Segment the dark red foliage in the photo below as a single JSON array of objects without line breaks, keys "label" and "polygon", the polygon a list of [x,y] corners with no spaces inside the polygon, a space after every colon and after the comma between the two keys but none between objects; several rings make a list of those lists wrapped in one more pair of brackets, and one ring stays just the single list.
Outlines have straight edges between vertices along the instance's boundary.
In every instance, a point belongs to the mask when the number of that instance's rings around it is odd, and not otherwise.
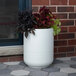
[{"label": "dark red foliage", "polygon": [[47,7],[43,6],[44,7],[40,8],[39,13],[45,9]]},{"label": "dark red foliage", "polygon": [[47,28],[51,27],[54,23],[54,19],[56,18],[48,8],[44,6],[45,7],[40,8],[39,13],[35,13],[33,14],[35,18],[35,21],[37,22],[37,26],[36,24],[35,28]]}]

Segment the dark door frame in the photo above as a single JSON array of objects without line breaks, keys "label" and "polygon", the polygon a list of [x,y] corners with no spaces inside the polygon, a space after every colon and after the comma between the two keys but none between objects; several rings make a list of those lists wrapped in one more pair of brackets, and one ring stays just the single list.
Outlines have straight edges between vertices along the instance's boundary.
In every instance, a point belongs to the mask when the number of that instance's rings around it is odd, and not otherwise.
[{"label": "dark door frame", "polygon": [[[19,45],[23,45],[23,35],[20,33],[18,33],[19,35],[18,39],[1,39],[0,42],[0,46],[8,46]],[[19,4],[18,8],[19,6],[19,11],[21,11],[20,7],[21,8],[23,9],[25,4],[25,3],[23,2],[27,0],[19,0]],[[21,4],[21,2],[22,2],[22,3]]]}]

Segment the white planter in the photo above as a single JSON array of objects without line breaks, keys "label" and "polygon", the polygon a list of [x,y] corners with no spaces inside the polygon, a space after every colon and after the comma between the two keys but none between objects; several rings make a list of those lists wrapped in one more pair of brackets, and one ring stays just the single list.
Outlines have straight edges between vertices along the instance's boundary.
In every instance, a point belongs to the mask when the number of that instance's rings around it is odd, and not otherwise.
[{"label": "white planter", "polygon": [[24,61],[29,67],[38,68],[43,68],[49,66],[53,61],[54,49],[53,51],[54,47],[54,42],[53,29],[52,28],[50,29],[36,29],[35,31],[35,35],[31,34],[30,33],[27,39],[26,38],[24,35]]}]

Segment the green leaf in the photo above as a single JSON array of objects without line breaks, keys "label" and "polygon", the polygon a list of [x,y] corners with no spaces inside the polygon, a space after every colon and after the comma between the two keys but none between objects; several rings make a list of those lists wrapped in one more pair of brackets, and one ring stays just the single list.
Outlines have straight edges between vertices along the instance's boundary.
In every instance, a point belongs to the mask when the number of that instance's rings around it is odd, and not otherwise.
[{"label": "green leaf", "polygon": [[52,27],[54,31],[54,35],[58,35],[60,33],[61,29],[61,28],[56,25],[52,26]]},{"label": "green leaf", "polygon": [[61,22],[59,22],[59,26],[61,26]]},{"label": "green leaf", "polygon": [[56,30],[58,26],[57,25],[53,25],[53,29]]},{"label": "green leaf", "polygon": [[59,19],[55,19],[54,21],[54,25],[50,28],[53,28],[54,32],[54,35],[58,35],[59,34],[61,30],[60,25],[61,27],[61,23]]},{"label": "green leaf", "polygon": [[59,19],[57,19],[53,22],[55,22],[55,25],[60,25],[61,24]]},{"label": "green leaf", "polygon": [[56,33],[57,36],[60,32],[62,30],[59,28],[57,28]]}]

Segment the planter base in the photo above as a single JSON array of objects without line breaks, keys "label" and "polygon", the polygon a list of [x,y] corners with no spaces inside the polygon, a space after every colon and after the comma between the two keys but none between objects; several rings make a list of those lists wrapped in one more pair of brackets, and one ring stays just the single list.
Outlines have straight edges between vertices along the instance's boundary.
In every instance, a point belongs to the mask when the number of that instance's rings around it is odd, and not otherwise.
[{"label": "planter base", "polygon": [[40,66],[42,67],[38,66],[39,67],[35,66],[37,67],[33,66],[29,66],[28,64],[28,67],[33,68],[42,69],[43,68],[47,68],[49,66]]}]

